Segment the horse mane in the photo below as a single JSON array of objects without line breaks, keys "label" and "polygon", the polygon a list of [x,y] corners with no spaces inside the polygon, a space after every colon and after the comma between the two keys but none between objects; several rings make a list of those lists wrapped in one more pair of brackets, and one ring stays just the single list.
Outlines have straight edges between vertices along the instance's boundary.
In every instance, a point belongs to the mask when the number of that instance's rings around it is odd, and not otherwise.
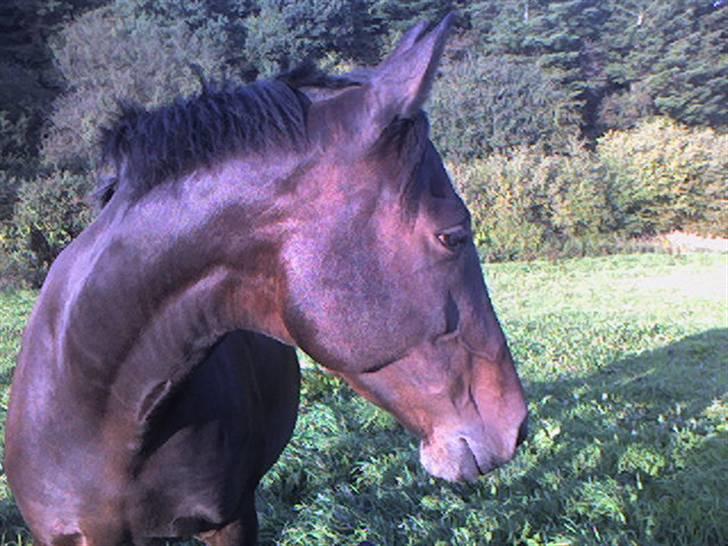
[{"label": "horse mane", "polygon": [[263,80],[248,85],[216,84],[202,81],[202,91],[196,96],[179,98],[170,104],[149,110],[129,102],[120,102],[120,113],[111,126],[101,130],[100,138],[102,174],[98,181],[95,197],[101,208],[121,189],[131,199],[137,199],[156,186],[179,178],[200,168],[207,167],[241,153],[258,153],[272,149],[287,151],[300,151],[307,143],[307,111],[311,101],[306,91],[313,97],[334,93],[341,89],[363,83],[363,73],[349,76],[334,76],[326,74],[311,63],[306,63],[271,80]]}]

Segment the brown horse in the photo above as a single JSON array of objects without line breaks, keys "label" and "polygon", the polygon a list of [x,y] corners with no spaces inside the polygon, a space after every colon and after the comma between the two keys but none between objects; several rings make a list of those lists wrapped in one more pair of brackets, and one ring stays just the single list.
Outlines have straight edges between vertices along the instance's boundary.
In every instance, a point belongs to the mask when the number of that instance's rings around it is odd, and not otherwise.
[{"label": "brown horse", "polygon": [[100,190],[105,205],[97,219],[54,263],[27,328],[13,386],[7,426],[6,472],[18,505],[39,545],[99,545],[146,544],[160,537],[200,536],[211,545],[247,545],[256,543],[255,487],[288,440],[295,421],[299,375],[292,346],[297,345],[368,398],[388,410],[421,439],[421,462],[431,474],[450,480],[472,480],[512,458],[526,431],[526,404],[507,344],[490,302],[471,235],[469,212],[455,192],[429,135],[423,108],[453,19],[448,17],[429,34],[423,24],[410,31],[390,56],[375,69],[332,78],[310,68],[244,87],[206,88],[201,95],[151,112],[129,107],[104,138],[109,175]]}]

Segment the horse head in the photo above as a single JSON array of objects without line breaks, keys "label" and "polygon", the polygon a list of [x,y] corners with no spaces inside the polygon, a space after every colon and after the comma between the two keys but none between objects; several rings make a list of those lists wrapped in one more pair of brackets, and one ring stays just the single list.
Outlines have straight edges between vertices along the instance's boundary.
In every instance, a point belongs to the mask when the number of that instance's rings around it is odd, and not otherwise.
[{"label": "horse head", "polygon": [[527,410],[524,396],[507,343],[490,301],[473,241],[469,211],[455,191],[438,152],[428,137],[428,121],[421,110],[430,90],[452,21],[451,15],[428,34],[422,24],[408,32],[393,53],[376,68],[360,75],[360,82],[312,103],[309,112],[309,138],[320,151],[317,161],[308,167],[297,184],[302,202],[281,252],[284,322],[293,340],[309,354],[350,383],[356,391],[392,413],[421,438],[421,462],[431,474],[450,480],[472,479],[511,459],[525,435]]}]

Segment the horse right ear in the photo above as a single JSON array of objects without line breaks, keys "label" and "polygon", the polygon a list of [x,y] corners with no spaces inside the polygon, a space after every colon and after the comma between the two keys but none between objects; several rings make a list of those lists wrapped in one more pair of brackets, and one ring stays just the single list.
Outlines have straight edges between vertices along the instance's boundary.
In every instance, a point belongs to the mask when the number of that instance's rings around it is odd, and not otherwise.
[{"label": "horse right ear", "polygon": [[425,34],[426,23],[421,23],[406,33],[391,55],[374,70],[369,84],[368,101],[370,122],[380,132],[396,118],[408,118],[413,116],[420,110],[427,99],[435,77],[437,68],[454,21],[455,17],[452,13],[447,16],[430,32]]},{"label": "horse right ear", "polygon": [[329,100],[315,101],[309,120],[312,133],[323,135],[337,134],[350,139],[357,149],[366,148],[374,144],[386,128],[397,118],[410,118],[417,114],[428,97],[445,44],[455,19],[454,14],[449,14],[431,31],[426,33],[427,23],[420,23],[405,34],[391,54],[373,70],[360,71],[353,80],[361,77],[361,83],[342,92],[334,94]]},{"label": "horse right ear", "polygon": [[388,59],[390,59],[408,50],[424,35],[426,30],[429,25],[427,21],[421,21],[402,36],[394,50],[389,54]]}]

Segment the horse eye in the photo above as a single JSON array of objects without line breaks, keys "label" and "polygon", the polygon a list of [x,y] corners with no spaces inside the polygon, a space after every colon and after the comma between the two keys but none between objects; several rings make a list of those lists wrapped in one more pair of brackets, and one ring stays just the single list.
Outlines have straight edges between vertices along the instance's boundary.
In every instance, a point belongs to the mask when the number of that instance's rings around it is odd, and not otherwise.
[{"label": "horse eye", "polygon": [[460,226],[459,226],[445,230],[437,234],[438,241],[446,248],[453,251],[458,249],[466,244],[470,237],[470,231]]}]

